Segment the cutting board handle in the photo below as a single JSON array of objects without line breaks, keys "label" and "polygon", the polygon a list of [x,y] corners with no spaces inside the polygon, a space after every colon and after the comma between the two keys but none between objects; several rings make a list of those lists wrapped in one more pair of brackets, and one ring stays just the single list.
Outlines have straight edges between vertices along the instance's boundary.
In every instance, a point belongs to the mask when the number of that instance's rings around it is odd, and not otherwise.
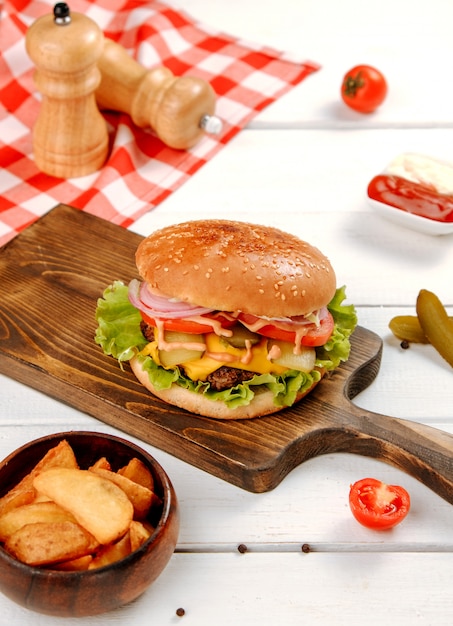
[{"label": "cutting board handle", "polygon": [[[410,420],[390,417],[365,410],[352,403],[352,399],[355,394],[354,384],[345,387],[341,433],[347,439],[342,450],[379,459],[396,467],[411,475],[449,502],[453,504],[453,435],[436,428]],[[354,383],[353,376],[350,383]]]}]

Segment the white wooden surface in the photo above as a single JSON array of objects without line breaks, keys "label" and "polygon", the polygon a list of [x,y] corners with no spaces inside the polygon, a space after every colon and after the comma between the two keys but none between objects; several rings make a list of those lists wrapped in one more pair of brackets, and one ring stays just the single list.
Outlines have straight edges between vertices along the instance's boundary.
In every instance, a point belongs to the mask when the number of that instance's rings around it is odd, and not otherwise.
[{"label": "white wooden surface", "polygon": [[[417,420],[453,433],[453,372],[429,346],[414,346],[403,352],[387,328],[392,315],[414,312],[416,295],[422,287],[436,291],[453,315],[453,236],[439,238],[421,235],[393,225],[374,214],[365,201],[366,182],[398,153],[411,150],[453,160],[453,95],[451,81],[453,3],[449,0],[415,4],[407,0],[321,2],[314,0],[172,0],[174,4],[209,25],[320,63],[323,68],[263,113],[211,162],[159,207],[134,224],[133,230],[144,235],[159,227],[189,218],[228,217],[276,225],[306,238],[329,254],[341,284],[347,284],[349,300],[357,305],[360,324],[380,334],[384,341],[383,361],[377,380],[355,400],[358,405],[379,413]],[[348,454],[328,455],[311,460],[293,471],[273,492],[250,494],[190,466],[153,447],[141,444],[153,453],[169,473],[179,497],[182,523],[177,552],[159,580],[135,603],[107,615],[77,620],[51,618],[25,611],[0,595],[0,623],[15,623],[26,626],[71,624],[108,626],[113,624],[144,625],[285,625],[379,624],[388,619],[399,626],[452,624],[453,616],[453,507],[413,479],[387,464]],[[71,428],[118,432],[101,423],[8,378],[0,377],[0,454],[2,458],[24,442],[45,434]],[[404,524],[387,533],[377,533],[358,526],[349,512],[347,497],[350,483],[367,475],[404,485],[412,496],[412,510]],[[361,116],[346,109],[338,99],[343,74],[356,63],[374,64],[387,74],[390,90],[386,103],[372,116]],[[239,544],[248,546],[245,555],[238,551]],[[303,543],[311,546],[308,555],[301,550]],[[186,611],[182,618],[175,614],[179,607]]]}]

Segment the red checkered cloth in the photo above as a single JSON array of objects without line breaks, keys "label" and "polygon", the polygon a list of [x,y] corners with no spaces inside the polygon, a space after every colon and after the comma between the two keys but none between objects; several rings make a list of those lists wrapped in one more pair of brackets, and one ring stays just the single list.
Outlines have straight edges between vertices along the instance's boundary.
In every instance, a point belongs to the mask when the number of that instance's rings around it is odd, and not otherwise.
[{"label": "red checkered cloth", "polygon": [[310,62],[298,63],[278,51],[248,43],[196,22],[186,14],[160,2],[145,0],[69,0],[71,11],[85,14],[99,26],[106,36],[119,43],[144,67],[164,65],[176,76],[197,76],[209,82],[217,95],[216,114],[222,121],[223,127],[220,135],[205,135],[191,150],[176,150],[168,147],[149,129],[138,129],[126,113],[105,113],[113,147],[104,166],[93,174],[79,178],[61,179],[46,175],[37,168],[33,159],[31,130],[39,112],[40,96],[33,80],[35,68],[25,49],[25,37],[28,27],[39,17],[53,12],[54,3],[49,0],[6,0],[3,5],[0,24],[0,246],[57,204],[65,203],[126,227],[170,195],[216,154],[258,113],[318,69],[318,64]]}]

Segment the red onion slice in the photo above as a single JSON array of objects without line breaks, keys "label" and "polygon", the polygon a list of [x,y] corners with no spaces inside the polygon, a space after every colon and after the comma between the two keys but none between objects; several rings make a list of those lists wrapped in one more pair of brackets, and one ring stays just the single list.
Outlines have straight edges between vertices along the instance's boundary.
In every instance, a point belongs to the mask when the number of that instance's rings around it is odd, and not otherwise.
[{"label": "red onion slice", "polygon": [[133,279],[129,284],[128,296],[131,303],[134,307],[142,311],[150,317],[154,319],[171,319],[192,317],[209,313],[215,309],[202,307],[185,302],[152,294],[148,288],[146,283]]}]

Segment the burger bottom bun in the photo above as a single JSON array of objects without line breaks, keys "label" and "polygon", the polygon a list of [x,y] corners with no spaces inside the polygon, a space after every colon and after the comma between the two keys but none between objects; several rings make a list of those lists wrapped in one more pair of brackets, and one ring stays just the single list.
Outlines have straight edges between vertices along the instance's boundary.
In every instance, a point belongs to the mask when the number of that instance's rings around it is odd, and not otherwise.
[{"label": "burger bottom bun", "polygon": [[[168,404],[178,407],[195,414],[215,419],[232,420],[248,419],[270,415],[288,407],[274,405],[272,392],[264,387],[257,388],[254,398],[249,405],[231,409],[224,402],[211,400],[202,394],[196,393],[174,384],[169,389],[157,390],[150,381],[148,374],[143,368],[139,360],[135,357],[130,360],[131,369],[141,384],[153,394]],[[294,404],[310,393],[318,382],[314,382],[310,389],[298,395]]]}]

